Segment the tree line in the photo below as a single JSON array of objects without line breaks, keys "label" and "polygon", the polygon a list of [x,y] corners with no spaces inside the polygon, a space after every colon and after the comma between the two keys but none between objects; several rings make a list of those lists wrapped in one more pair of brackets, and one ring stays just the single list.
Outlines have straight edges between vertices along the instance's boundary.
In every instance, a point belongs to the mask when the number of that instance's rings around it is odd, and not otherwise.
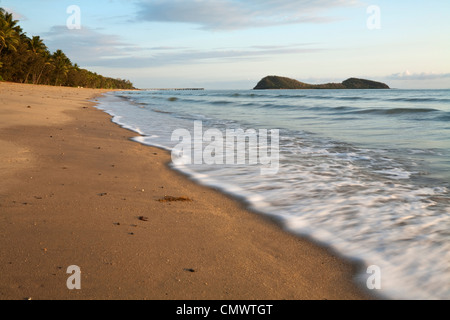
[{"label": "tree line", "polygon": [[12,14],[0,7],[0,80],[20,83],[39,84],[58,86],[115,89],[134,89],[133,85],[129,80],[117,79],[106,77],[79,67],[76,63],[72,63],[61,49],[51,53],[42,39],[38,36],[28,37],[19,25],[19,21],[14,19]]}]

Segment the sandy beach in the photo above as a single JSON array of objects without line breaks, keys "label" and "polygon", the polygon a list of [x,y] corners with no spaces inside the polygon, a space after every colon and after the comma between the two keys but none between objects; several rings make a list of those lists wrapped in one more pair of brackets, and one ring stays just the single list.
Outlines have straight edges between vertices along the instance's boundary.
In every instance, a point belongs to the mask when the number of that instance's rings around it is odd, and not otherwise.
[{"label": "sandy beach", "polygon": [[[96,98],[107,91],[0,83],[0,300],[145,299],[219,299],[295,300],[300,299],[370,299],[369,295],[354,285],[355,266],[316,244],[286,233],[272,221],[246,210],[242,204],[214,190],[195,184],[180,174],[169,169],[170,154],[159,149],[143,146],[128,139],[137,135],[112,123],[109,116],[93,107]],[[66,283],[69,276],[66,271],[72,264],[81,268],[81,290],[68,290]],[[186,198],[191,201],[167,201],[167,197]]]}]

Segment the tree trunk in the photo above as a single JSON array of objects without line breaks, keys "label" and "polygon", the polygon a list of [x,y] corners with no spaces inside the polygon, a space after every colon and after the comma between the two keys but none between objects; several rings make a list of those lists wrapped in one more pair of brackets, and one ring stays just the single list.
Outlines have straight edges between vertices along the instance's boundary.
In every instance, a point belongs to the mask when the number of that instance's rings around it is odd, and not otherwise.
[{"label": "tree trunk", "polygon": [[36,83],[33,84],[39,84],[41,76],[42,76],[43,72],[45,69],[46,66],[45,63],[41,71],[40,72],[40,73],[37,79]]},{"label": "tree trunk", "polygon": [[30,71],[29,71],[26,76],[24,82],[24,83],[28,83],[28,79],[30,74]]}]

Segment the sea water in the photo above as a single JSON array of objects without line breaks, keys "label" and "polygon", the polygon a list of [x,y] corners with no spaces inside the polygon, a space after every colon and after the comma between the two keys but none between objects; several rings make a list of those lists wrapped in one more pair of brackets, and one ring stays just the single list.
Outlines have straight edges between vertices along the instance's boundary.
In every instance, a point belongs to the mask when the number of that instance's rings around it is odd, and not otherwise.
[{"label": "sea water", "polygon": [[[288,231],[309,237],[326,245],[346,257],[360,260],[367,266],[376,265],[381,271],[381,289],[378,293],[385,297],[397,299],[450,299],[450,90],[289,90],[235,91],[137,91],[110,93],[101,100],[98,107],[112,115],[115,123],[139,133],[134,141],[171,150],[180,141],[171,141],[174,130],[183,129],[193,132],[195,121],[201,121],[205,129],[213,128],[225,131],[229,129],[279,130],[279,170],[275,175],[261,175],[257,165],[215,164],[180,165],[176,168],[203,184],[217,187],[245,201],[251,209],[278,218]],[[357,280],[363,285],[368,276],[362,272]]]}]

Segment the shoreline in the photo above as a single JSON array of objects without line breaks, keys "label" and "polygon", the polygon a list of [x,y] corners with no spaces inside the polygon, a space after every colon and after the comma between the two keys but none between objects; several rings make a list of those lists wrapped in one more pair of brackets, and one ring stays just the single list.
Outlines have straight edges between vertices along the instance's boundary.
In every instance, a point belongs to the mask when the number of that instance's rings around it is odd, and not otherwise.
[{"label": "shoreline", "polygon": [[[355,284],[357,263],[342,259],[338,255],[310,240],[290,234],[269,217],[260,215],[245,208],[245,204],[229,195],[194,182],[182,173],[169,167],[170,155],[168,151],[131,141],[137,134],[112,122],[110,115],[94,107],[95,103],[87,101],[112,90],[79,89],[0,83],[0,133],[0,154],[4,160],[0,164],[0,228],[4,249],[0,254],[1,265],[0,300],[42,299],[47,300],[94,299],[118,299],[221,300],[225,299],[268,300],[374,299],[370,294]],[[69,291],[66,286],[66,267],[78,264],[82,271],[82,290]],[[165,196],[188,197],[192,202],[160,202]]]}]

